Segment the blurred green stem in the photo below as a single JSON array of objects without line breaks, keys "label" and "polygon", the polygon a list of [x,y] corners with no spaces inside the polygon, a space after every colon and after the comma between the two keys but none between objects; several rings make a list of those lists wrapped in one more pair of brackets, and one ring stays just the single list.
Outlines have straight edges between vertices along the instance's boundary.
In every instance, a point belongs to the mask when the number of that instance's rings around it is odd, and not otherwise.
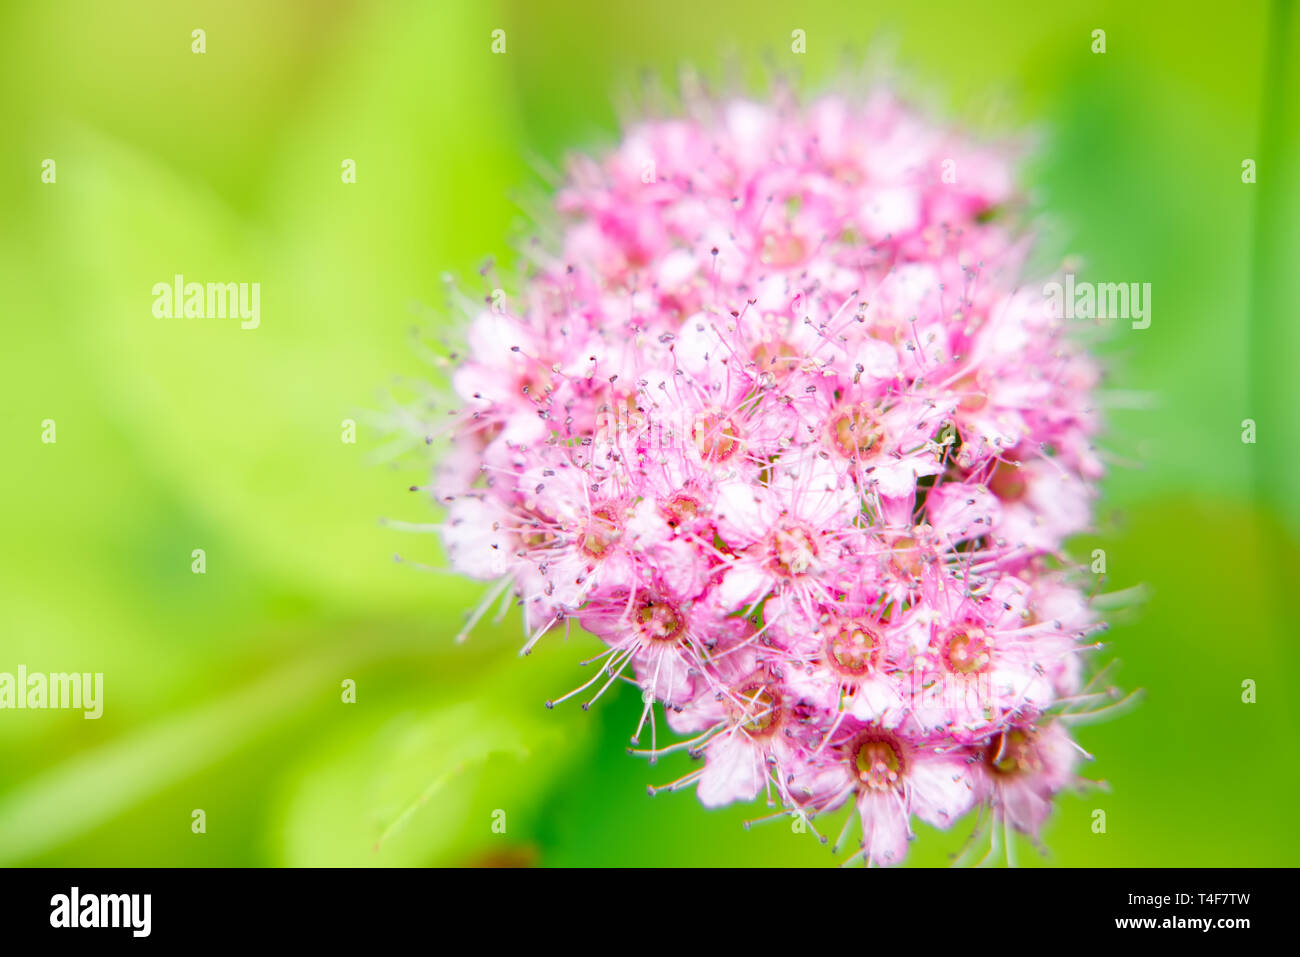
[{"label": "blurred green stem", "polygon": [[[1257,422],[1256,444],[1246,449],[1252,458],[1258,542],[1265,582],[1264,599],[1270,606],[1267,621],[1287,622],[1296,573],[1293,543],[1300,531],[1300,499],[1294,494],[1297,440],[1300,436],[1300,330],[1300,299],[1300,244],[1296,240],[1300,211],[1300,114],[1297,110],[1295,57],[1287,54],[1300,44],[1292,35],[1297,25],[1290,0],[1272,0],[1267,27],[1265,64],[1256,165],[1255,205],[1248,315],[1248,395],[1250,406],[1242,416]],[[1292,675],[1300,671],[1300,648],[1285,635],[1279,645]],[[1280,704],[1294,727],[1296,707],[1292,697],[1279,688]]]},{"label": "blurred green stem", "polygon": [[1300,431],[1300,376],[1295,366],[1300,357],[1300,324],[1296,320],[1296,272],[1294,236],[1287,233],[1300,218],[1297,200],[1297,137],[1300,133],[1300,116],[1296,116],[1296,73],[1294,57],[1287,57],[1294,25],[1290,0],[1272,0],[1266,36],[1266,55],[1256,162],[1257,174],[1249,298],[1249,407],[1242,416],[1257,421],[1257,445],[1252,449],[1256,500],[1268,513],[1285,518],[1293,532],[1298,524],[1289,459]]},{"label": "blurred green stem", "polygon": [[166,715],[156,723],[96,749],[85,751],[18,786],[0,800],[0,865],[25,861],[93,829],[147,798],[224,759],[275,728],[313,700],[338,689],[338,678],[388,655],[410,651],[412,639],[398,628],[390,630],[398,640],[346,641],[331,650],[313,649],[310,656],[283,668],[226,697],[178,715]]}]

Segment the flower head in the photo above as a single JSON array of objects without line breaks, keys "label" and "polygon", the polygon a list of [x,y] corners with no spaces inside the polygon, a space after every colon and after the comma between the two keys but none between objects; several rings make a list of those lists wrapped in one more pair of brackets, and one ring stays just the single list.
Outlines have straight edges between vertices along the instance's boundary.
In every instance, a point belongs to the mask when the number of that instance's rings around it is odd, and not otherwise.
[{"label": "flower head", "polygon": [[577,160],[558,198],[560,245],[531,251],[535,266],[514,300],[496,298],[475,318],[453,383],[461,402],[453,452],[436,485],[449,510],[444,539],[452,564],[470,576],[508,580],[524,609],[531,643],[570,617],[608,645],[591,697],[622,678],[641,687],[652,728],[655,703],[703,766],[676,785],[694,785],[707,806],[765,795],[806,819],[851,802],[861,820],[862,858],[883,865],[903,859],[914,818],[945,828],[978,803],[1015,828],[1036,835],[1057,791],[1073,781],[1074,754],[1057,712],[1080,688],[1078,657],[1095,622],[1080,591],[1056,566],[1066,537],[1085,528],[1098,472],[1090,394],[1098,374],[1043,298],[1022,286],[1028,235],[998,214],[1015,200],[1010,156],[928,123],[884,91],[859,100],[830,95],[803,106],[780,94],[768,105],[741,99],[697,105],[688,117],[639,123],[607,157]]}]

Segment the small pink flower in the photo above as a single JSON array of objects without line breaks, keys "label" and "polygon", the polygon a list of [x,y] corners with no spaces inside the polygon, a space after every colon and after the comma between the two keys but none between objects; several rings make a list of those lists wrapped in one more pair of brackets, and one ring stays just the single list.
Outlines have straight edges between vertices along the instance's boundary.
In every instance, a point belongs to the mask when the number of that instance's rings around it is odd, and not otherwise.
[{"label": "small pink flower", "polygon": [[1074,782],[1074,770],[1080,755],[1058,721],[1041,725],[1012,726],[982,744],[978,753],[980,760],[971,766],[978,769],[976,787],[981,800],[989,801],[996,816],[1020,831],[1036,837],[1050,812],[1054,795]]},{"label": "small pink flower", "polygon": [[831,809],[851,797],[860,818],[863,836],[860,854],[871,864],[888,865],[899,863],[905,855],[908,842],[914,837],[910,821],[912,815],[935,827],[947,829],[977,801],[977,780],[972,777],[969,760],[958,752],[947,752],[894,731],[870,725],[849,728],[850,734],[835,750],[838,791],[819,781],[824,809]]}]

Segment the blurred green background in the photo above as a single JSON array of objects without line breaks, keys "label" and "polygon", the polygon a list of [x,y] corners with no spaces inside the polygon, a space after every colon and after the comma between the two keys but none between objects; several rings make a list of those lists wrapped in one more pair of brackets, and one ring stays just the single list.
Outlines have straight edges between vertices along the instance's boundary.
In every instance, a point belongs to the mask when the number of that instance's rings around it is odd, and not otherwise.
[{"label": "blurred green background", "polygon": [[[797,72],[812,91],[871,61],[892,63],[928,103],[983,128],[1036,131],[1043,145],[1029,184],[1054,223],[1051,252],[1077,252],[1093,279],[1152,283],[1153,325],[1108,344],[1111,460],[1095,533],[1077,547],[1108,552],[1107,592],[1145,586],[1145,602],[1116,612],[1109,651],[1118,685],[1146,690],[1135,711],[1078,731],[1106,788],[1063,797],[1045,836],[1046,858],[1022,842],[1019,862],[1079,865],[1297,864],[1297,632],[1290,599],[1297,573],[1297,265],[1297,23],[1283,5],[1151,4],[864,4],[427,2],[332,0],[102,3],[23,0],[0,5],[0,305],[3,317],[0,593],[0,670],[104,672],[104,717],[93,722],[72,711],[0,711],[0,865],[834,864],[830,852],[782,821],[744,830],[761,805],[706,813],[689,793],[646,796],[682,769],[625,755],[640,699],[627,687],[588,712],[541,703],[576,684],[591,638],[554,636],[523,661],[516,614],[456,647],[451,640],[483,586],[393,563],[393,553],[439,565],[435,539],[380,525],[379,518],[434,521],[430,506],[405,488],[422,477],[420,457],[388,460],[384,393],[396,375],[438,381],[410,339],[413,326],[454,337],[442,274],[452,271],[477,295],[477,269],[489,255],[508,265],[528,221],[518,204],[569,151],[608,145],[646,70],[671,81],[683,64],[757,85],[774,71]],[[153,318],[151,287],[173,277],[261,282],[261,325]],[[970,827],[943,834],[923,828],[908,864],[945,864]],[[1241,183],[1242,159],[1258,160],[1258,184]],[[1242,444],[1242,419],[1257,420],[1258,444]],[[790,53],[791,30],[806,30],[807,54]],[[345,418],[358,420],[357,444],[340,441]],[[506,30],[506,54],[491,54],[491,31]],[[57,443],[41,443],[42,420],[56,420]],[[355,159],[357,183],[341,183],[341,162]],[[1258,682],[1257,703],[1241,702],[1243,680]],[[1090,52],[1094,28],[1106,30],[1106,53]],[[195,548],[206,550],[206,575],[190,571]],[[193,29],[206,30],[206,54],[191,52]],[[40,181],[44,159],[57,161],[56,183]],[[341,702],[343,680],[356,681],[356,704]],[[206,833],[191,832],[192,810],[206,812]],[[1095,808],[1107,812],[1106,834],[1092,832]]]}]

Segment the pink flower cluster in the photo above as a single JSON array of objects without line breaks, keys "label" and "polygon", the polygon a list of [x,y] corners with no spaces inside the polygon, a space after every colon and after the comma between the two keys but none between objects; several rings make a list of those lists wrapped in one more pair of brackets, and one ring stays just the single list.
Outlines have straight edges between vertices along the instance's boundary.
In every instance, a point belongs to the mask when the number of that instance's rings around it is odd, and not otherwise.
[{"label": "pink flower cluster", "polygon": [[533,642],[572,618],[608,646],[587,689],[593,698],[621,678],[640,687],[653,735],[657,702],[680,743],[700,766],[670,787],[694,786],[709,807],[765,796],[806,821],[853,801],[862,823],[861,858],[875,864],[902,860],[915,818],[944,829],[978,805],[998,824],[1036,836],[1058,791],[1072,782],[1079,752],[1063,727],[1062,710],[1082,692],[1080,656],[1097,624],[1061,553],[1064,538],[1085,528],[1100,464],[1090,442],[1097,424],[1088,402],[1099,375],[1037,287],[1021,286],[1030,236],[1015,229],[1010,157],[926,122],[883,91],[857,101],[831,95],[804,105],[779,96],[769,105],[739,99],[696,104],[688,117],[642,122],[604,160],[576,160],[558,200],[562,236],[554,250],[528,249],[534,267],[516,297],[494,296],[474,319],[452,381],[461,401],[454,441],[433,485],[448,509],[442,538],[455,568],[514,590]]}]

